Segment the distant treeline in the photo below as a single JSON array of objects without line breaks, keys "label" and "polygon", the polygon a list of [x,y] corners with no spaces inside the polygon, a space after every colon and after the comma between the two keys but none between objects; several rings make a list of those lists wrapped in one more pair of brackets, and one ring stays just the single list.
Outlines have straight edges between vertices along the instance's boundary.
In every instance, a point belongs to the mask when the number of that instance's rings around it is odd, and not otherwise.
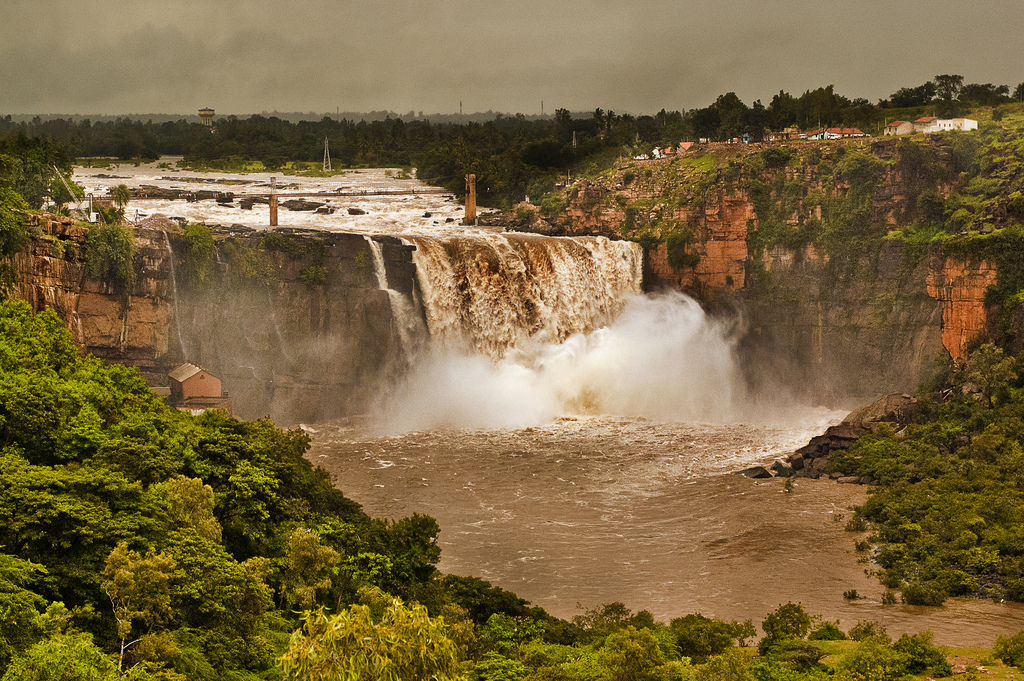
[{"label": "distant treeline", "polygon": [[1008,85],[964,84],[962,75],[942,75],[920,86],[902,88],[877,104],[837,94],[832,85],[807,91],[797,97],[781,90],[766,107],[759,100],[748,106],[733,93],[725,93],[705,108],[637,116],[598,109],[584,116],[558,108],[552,118],[496,115],[485,122],[439,122],[410,115],[373,121],[326,117],[318,121],[290,122],[274,116],[229,117],[216,120],[214,130],[186,121],[143,122],[127,118],[102,121],[57,119],[16,122],[10,116],[0,119],[0,134],[45,137],[66,146],[66,153],[74,157],[109,156],[124,160],[182,154],[188,165],[224,169],[240,168],[243,161],[259,161],[270,171],[290,162],[318,163],[323,159],[324,140],[329,139],[333,163],[342,166],[416,166],[419,178],[462,194],[465,173],[475,173],[483,205],[502,206],[545,193],[567,172],[578,173],[607,165],[615,157],[690,140],[722,141],[746,135],[755,142],[764,139],[768,132],[790,127],[808,129],[823,126],[857,127],[877,135],[885,121],[926,115],[957,116],[976,106],[992,106],[1024,99],[1024,82],[1011,93]]}]

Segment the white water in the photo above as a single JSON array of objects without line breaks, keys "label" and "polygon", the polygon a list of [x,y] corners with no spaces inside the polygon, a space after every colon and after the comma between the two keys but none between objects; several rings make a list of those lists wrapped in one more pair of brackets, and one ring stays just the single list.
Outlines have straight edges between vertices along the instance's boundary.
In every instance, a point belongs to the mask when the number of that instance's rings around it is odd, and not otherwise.
[{"label": "white water", "polygon": [[[289,193],[311,193],[410,190],[424,185],[416,179],[397,180],[395,170],[382,168],[350,170],[330,178],[283,176],[279,173],[227,173],[215,171],[181,171],[176,168],[177,157],[163,157],[160,162],[169,164],[171,168],[161,168],[156,163],[137,166],[125,164],[106,169],[75,167],[73,180],[98,197],[109,195],[109,188],[122,183],[131,188],[138,188],[144,185],[194,192],[203,190],[235,193],[236,203],[220,205],[210,199],[189,204],[185,200],[133,199],[130,204],[131,215],[138,211],[140,219],[157,214],[210,225],[241,225],[259,230],[269,229],[269,207],[260,203],[248,210],[239,207],[237,199],[249,194],[269,194],[270,177],[277,177],[277,186],[283,202]],[[313,199],[337,210],[333,215],[322,215],[307,211],[291,211],[281,207],[278,221],[281,227],[378,234],[397,234],[412,229],[431,234],[462,234],[467,230],[459,225],[464,209],[451,195],[437,194],[413,195],[366,195],[356,196],[318,197]],[[353,216],[348,214],[348,208],[358,208],[366,214]]]},{"label": "white water", "polygon": [[655,296],[631,296],[615,321],[588,334],[576,333],[560,344],[542,336],[527,339],[498,361],[484,355],[435,346],[415,363],[403,384],[387,400],[381,416],[382,429],[389,432],[446,428],[493,428],[524,427],[548,423],[560,416],[602,414],[643,417],[657,420],[726,423],[748,416],[750,411],[733,357],[733,344],[728,327],[707,318],[697,303],[680,293]]},{"label": "white water", "polygon": [[180,315],[178,311],[178,292],[176,282],[175,262],[173,250],[169,236],[165,230],[164,234],[167,251],[169,256],[173,298],[172,302],[174,311],[174,316],[178,338],[182,355],[182,361],[187,361],[188,358],[181,329],[180,319]]},{"label": "white water", "polygon": [[388,294],[394,322],[405,358],[410,361],[419,356],[424,344],[427,340],[427,330],[423,322],[421,311],[412,297],[390,288],[381,244],[370,236],[364,234],[364,239],[368,243],[373,258],[375,275],[380,289]]}]

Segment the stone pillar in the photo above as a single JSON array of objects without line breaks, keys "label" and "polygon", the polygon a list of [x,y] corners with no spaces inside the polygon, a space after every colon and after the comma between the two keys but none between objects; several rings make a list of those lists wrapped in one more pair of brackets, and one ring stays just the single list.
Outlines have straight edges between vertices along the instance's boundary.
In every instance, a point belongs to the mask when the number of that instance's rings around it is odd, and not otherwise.
[{"label": "stone pillar", "polygon": [[475,225],[477,216],[476,207],[476,195],[475,174],[466,174],[465,218],[463,224],[468,225]]},{"label": "stone pillar", "polygon": [[278,226],[278,198],[276,194],[276,176],[271,178],[271,194],[269,200],[269,223],[271,227]]}]

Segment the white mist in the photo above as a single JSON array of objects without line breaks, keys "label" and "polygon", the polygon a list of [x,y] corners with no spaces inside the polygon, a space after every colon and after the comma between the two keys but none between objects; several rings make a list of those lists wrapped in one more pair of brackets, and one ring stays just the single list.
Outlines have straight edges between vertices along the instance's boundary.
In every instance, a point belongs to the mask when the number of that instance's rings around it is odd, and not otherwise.
[{"label": "white mist", "polygon": [[544,340],[541,333],[525,341],[500,360],[432,348],[415,360],[409,375],[385,400],[381,415],[381,426],[390,433],[445,428],[518,428],[547,423],[560,416],[585,415],[639,416],[653,419],[723,423],[739,418],[743,401],[740,377],[733,356],[733,342],[727,326],[706,316],[697,302],[679,292],[652,296],[630,296],[614,322],[587,335],[575,334],[560,344]]}]

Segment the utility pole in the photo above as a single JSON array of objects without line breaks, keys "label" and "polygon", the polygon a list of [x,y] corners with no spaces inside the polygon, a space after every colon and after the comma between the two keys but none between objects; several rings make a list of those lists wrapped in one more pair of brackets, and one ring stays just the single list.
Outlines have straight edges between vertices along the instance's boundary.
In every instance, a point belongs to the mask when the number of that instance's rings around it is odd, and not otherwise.
[{"label": "utility pole", "polygon": [[324,155],[323,166],[322,171],[332,171],[331,161],[329,151],[329,147],[328,138],[325,137]]}]

